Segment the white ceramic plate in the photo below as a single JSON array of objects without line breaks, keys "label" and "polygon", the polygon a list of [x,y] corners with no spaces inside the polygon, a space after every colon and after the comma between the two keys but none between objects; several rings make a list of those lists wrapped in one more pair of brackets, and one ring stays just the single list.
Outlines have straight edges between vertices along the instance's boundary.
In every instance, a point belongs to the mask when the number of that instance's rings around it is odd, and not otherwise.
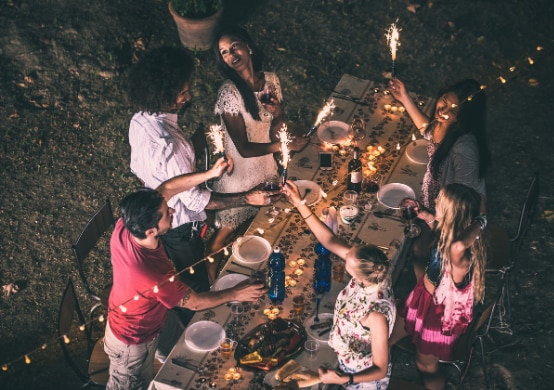
[{"label": "white ceramic plate", "polygon": [[[329,340],[330,331],[319,337],[319,333],[326,328],[314,329],[310,329],[310,325],[311,326],[317,323],[314,320],[315,316],[312,316],[305,321],[304,326],[310,338],[322,343],[327,343]],[[318,317],[320,319],[319,323],[324,322],[330,320],[332,321],[333,317],[333,313],[319,313]]]},{"label": "white ceramic plate", "polygon": [[272,251],[271,246],[267,240],[258,236],[251,235],[249,236],[244,236],[237,239],[232,246],[232,251],[238,262],[246,264],[257,264],[267,260]]},{"label": "white ceramic plate", "polygon": [[222,326],[212,321],[199,321],[189,325],[185,331],[185,341],[190,348],[200,351],[211,351],[217,349],[225,337],[225,332]]},{"label": "white ceramic plate", "polygon": [[409,160],[417,164],[426,165],[428,162],[428,156],[427,149],[428,141],[424,139],[418,139],[415,141],[410,142],[406,148],[406,154]]},{"label": "white ceramic plate", "polygon": [[395,209],[399,209],[398,205],[403,198],[410,198],[415,199],[415,193],[412,188],[404,184],[400,183],[390,183],[382,186],[378,191],[377,196],[379,203],[388,208]]},{"label": "white ceramic plate", "polygon": [[320,140],[332,144],[341,144],[348,141],[352,138],[352,133],[349,124],[341,121],[326,121],[319,126],[318,131],[318,136]]},{"label": "white ceramic plate", "polygon": [[[293,182],[298,186],[301,198],[306,200],[306,205],[312,206],[318,203],[322,198],[322,193],[321,195],[322,190],[320,186],[316,183],[312,181],[306,180],[297,180]],[[308,194],[306,195],[307,190],[309,190]]]},{"label": "white ceramic plate", "polygon": [[219,291],[231,288],[235,286],[239,283],[249,278],[248,276],[236,273],[238,274],[228,274],[223,276],[217,280],[213,286],[214,291]]}]

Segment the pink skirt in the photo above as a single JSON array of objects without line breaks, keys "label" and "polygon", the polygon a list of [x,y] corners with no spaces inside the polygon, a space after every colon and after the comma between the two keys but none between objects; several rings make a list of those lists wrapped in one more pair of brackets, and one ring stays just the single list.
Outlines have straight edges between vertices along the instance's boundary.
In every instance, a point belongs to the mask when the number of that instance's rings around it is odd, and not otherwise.
[{"label": "pink skirt", "polygon": [[436,305],[432,295],[426,289],[423,282],[424,276],[419,281],[408,297],[400,311],[400,315],[405,318],[405,329],[408,334],[411,335],[412,341],[420,353],[438,356],[440,360],[452,360],[453,354],[455,344],[460,335],[444,335],[441,330],[441,320],[443,309],[442,305]]}]

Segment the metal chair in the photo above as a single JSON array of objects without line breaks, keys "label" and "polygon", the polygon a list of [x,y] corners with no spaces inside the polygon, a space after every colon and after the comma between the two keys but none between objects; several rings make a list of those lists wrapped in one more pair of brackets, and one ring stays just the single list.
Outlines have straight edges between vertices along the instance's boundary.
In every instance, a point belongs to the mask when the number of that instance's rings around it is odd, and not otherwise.
[{"label": "metal chair", "polygon": [[521,210],[516,233],[513,237],[509,239],[510,244],[507,244],[505,234],[498,231],[487,229],[486,235],[490,235],[489,244],[497,248],[488,252],[488,256],[492,257],[493,261],[487,264],[486,274],[499,276],[503,286],[503,291],[502,298],[500,302],[499,313],[501,313],[501,327],[508,333],[512,334],[506,321],[511,318],[511,308],[509,278],[513,273],[516,291],[519,291],[516,269],[519,263],[518,260],[523,241],[528,231],[537,208],[539,189],[539,176],[537,172],[533,177],[529,187]]},{"label": "metal chair", "polygon": [[58,319],[58,329],[60,345],[62,349],[66,361],[78,376],[84,383],[83,388],[94,386],[100,386],[105,387],[108,381],[109,375],[109,359],[103,348],[103,335],[96,340],[93,334],[94,330],[92,321],[86,321],[77,298],[72,280],[69,279],[63,295],[60,307]]},{"label": "metal chair", "polygon": [[[76,259],[81,280],[88,294],[101,305],[107,306],[108,299],[111,288],[111,282],[106,285],[102,290],[98,292],[91,289],[90,285],[87,278],[87,270],[86,261],[91,251],[105,234],[112,231],[115,224],[115,221],[109,200],[106,200],[94,214],[88,222],[75,242],[72,246],[72,250]],[[95,310],[97,306],[94,306],[91,311]]]},{"label": "metal chair", "polygon": [[[485,381],[486,388],[489,388],[485,353],[484,348],[484,339],[490,330],[495,308],[501,297],[502,291],[502,287],[500,287],[492,302],[485,306],[479,315],[475,315],[466,333],[459,338],[456,344],[453,359],[448,361],[440,360],[440,364],[450,365],[456,368],[458,375],[458,381],[456,388],[461,388],[466,377],[467,377],[471,363],[476,342],[479,342],[481,358]],[[416,347],[411,341],[411,336],[407,336],[399,341],[393,346],[395,351],[400,350],[415,355],[416,351]]]}]

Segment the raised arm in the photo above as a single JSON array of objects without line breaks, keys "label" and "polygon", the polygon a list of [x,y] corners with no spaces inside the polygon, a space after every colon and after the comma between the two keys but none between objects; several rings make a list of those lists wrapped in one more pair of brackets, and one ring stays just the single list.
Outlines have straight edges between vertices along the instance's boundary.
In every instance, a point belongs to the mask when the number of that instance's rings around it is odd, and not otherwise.
[{"label": "raised arm", "polygon": [[429,122],[430,118],[421,111],[414,101],[409,95],[404,83],[397,78],[393,78],[389,83],[390,91],[393,97],[401,103],[405,107],[406,111],[410,117],[414,124],[422,135],[426,127]]},{"label": "raised arm", "polygon": [[324,247],[338,256],[344,259],[350,248],[347,244],[333,233],[318,217],[314,215],[312,211],[302,200],[299,193],[298,188],[293,182],[287,181],[282,191],[287,197],[290,203],[296,207],[301,216],[317,239]]},{"label": "raised arm", "polygon": [[212,168],[207,171],[188,173],[177,176],[167,180],[160,184],[156,189],[156,190],[162,194],[166,201],[168,201],[175,195],[181,192],[186,191],[212,178],[219,178],[225,172],[232,173],[233,165],[233,161],[229,157],[227,162],[223,158],[219,158]]}]

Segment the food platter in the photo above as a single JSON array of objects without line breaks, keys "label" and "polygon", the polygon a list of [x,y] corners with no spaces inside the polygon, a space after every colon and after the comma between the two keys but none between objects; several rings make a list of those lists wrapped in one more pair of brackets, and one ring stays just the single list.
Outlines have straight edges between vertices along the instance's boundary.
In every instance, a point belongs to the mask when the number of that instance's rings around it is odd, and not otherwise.
[{"label": "food platter", "polygon": [[428,141],[424,139],[417,139],[417,140],[409,143],[406,148],[406,154],[409,160],[416,164],[425,165],[428,163],[428,155],[427,151]]},{"label": "food platter", "polygon": [[350,140],[351,140],[353,134],[350,128],[350,125],[346,123],[341,121],[332,120],[324,122],[320,125],[317,132],[320,140],[326,142],[330,144],[341,144]]},{"label": "food platter", "polygon": [[398,205],[402,199],[407,198],[415,199],[415,193],[413,189],[407,185],[400,183],[390,183],[388,184],[382,185],[377,194],[377,198],[380,204],[388,208],[395,209],[399,209]]},{"label": "food platter", "polygon": [[288,360],[300,353],[307,338],[306,330],[303,326],[292,320],[277,318],[260,325],[252,330],[239,341],[234,354],[235,359],[240,366],[248,369],[264,371],[269,371],[280,366]]},{"label": "food platter", "polygon": [[267,240],[261,237],[253,235],[239,237],[232,245],[232,251],[237,261],[248,265],[253,264],[257,264],[267,260],[272,251],[271,246]]}]

